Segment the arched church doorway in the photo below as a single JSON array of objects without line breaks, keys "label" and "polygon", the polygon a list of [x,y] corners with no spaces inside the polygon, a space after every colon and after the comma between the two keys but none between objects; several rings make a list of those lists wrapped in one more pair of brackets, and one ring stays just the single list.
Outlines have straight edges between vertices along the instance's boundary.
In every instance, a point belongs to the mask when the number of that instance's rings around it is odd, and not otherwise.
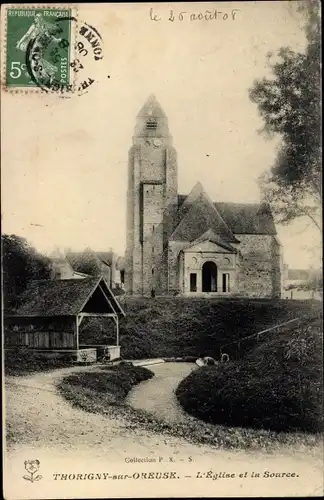
[{"label": "arched church doorway", "polygon": [[215,263],[211,261],[208,261],[203,264],[202,269],[202,291],[205,292],[217,292],[217,267]]}]

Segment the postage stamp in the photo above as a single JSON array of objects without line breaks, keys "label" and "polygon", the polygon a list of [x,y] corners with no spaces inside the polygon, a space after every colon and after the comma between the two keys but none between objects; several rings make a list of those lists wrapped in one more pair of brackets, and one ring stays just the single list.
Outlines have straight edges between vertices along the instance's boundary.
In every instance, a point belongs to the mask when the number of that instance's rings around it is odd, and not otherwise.
[{"label": "postage stamp", "polygon": [[20,5],[6,8],[5,17],[6,36],[4,42],[6,48],[4,78],[4,86],[6,90],[38,91],[55,93],[63,97],[70,97],[87,93],[89,89],[98,79],[98,67],[103,58],[103,41],[98,29],[84,21],[78,19],[76,8],[68,5],[63,7],[58,6],[48,7],[31,7]]},{"label": "postage stamp", "polygon": [[72,86],[72,72],[70,66],[72,54],[72,9],[66,8],[33,8],[20,6],[6,9],[6,59],[5,84],[7,88],[33,88],[39,86],[40,81],[43,85],[58,85],[65,87]]}]

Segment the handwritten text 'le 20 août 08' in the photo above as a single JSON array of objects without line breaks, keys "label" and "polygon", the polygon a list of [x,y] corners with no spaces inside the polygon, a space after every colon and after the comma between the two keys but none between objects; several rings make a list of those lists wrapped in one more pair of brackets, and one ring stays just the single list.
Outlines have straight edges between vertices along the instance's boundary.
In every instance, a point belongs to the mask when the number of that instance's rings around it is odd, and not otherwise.
[{"label": "handwritten text 'le 20 ao\u00fbt 08'", "polygon": [[150,8],[150,20],[157,22],[165,20],[172,22],[181,21],[179,22],[186,21],[235,21],[240,10],[241,9],[232,9],[227,12],[216,10],[218,9],[210,10],[206,10],[203,12],[193,12],[185,11],[175,12],[171,9],[168,13],[164,18],[157,14],[154,10],[154,8]]}]

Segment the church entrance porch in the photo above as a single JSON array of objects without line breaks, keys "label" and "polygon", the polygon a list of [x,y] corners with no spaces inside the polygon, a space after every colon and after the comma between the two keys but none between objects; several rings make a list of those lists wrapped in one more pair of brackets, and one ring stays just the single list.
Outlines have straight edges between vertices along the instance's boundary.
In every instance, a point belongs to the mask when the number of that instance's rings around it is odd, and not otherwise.
[{"label": "church entrance porch", "polygon": [[236,282],[236,273],[235,258],[228,254],[218,252],[211,255],[206,255],[207,252],[184,252],[180,254],[177,264],[179,271],[179,292],[186,296],[203,296],[207,297],[220,296],[228,296],[237,293]]},{"label": "church entrance porch", "polygon": [[217,267],[215,263],[211,261],[208,261],[203,264],[202,269],[202,292],[206,293],[213,292],[217,292]]}]

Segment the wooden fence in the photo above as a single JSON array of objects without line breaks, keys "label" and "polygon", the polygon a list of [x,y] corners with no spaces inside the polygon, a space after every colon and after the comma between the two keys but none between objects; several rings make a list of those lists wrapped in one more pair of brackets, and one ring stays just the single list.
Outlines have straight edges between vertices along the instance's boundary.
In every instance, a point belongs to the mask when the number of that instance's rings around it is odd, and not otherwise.
[{"label": "wooden fence", "polygon": [[5,344],[7,347],[18,346],[24,346],[32,348],[70,348],[74,346],[74,337],[73,332],[37,331],[12,331],[6,332],[5,339]]}]

